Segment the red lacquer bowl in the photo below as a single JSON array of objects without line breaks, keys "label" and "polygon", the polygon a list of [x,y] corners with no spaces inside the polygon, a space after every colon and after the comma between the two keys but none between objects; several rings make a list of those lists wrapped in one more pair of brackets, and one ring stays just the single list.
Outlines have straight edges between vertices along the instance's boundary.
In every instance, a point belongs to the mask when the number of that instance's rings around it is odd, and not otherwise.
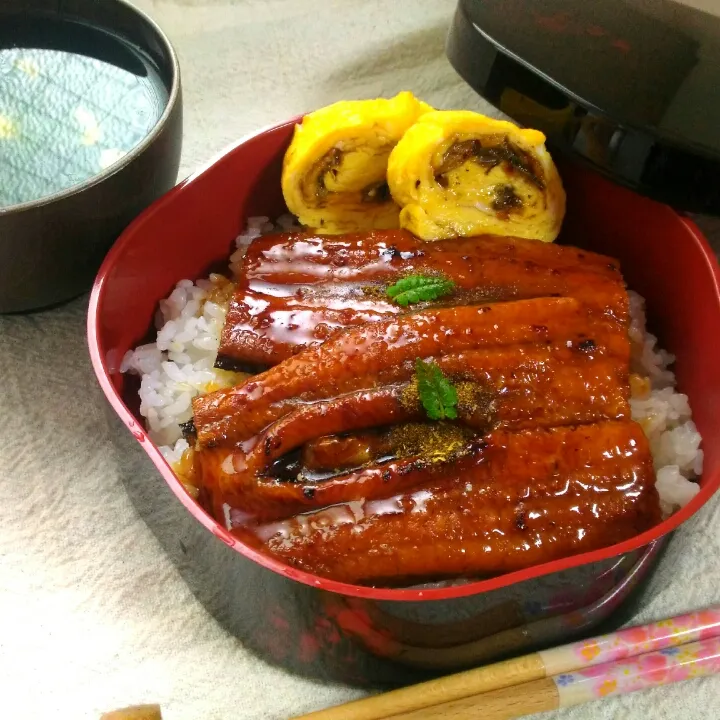
[{"label": "red lacquer bowl", "polygon": [[629,285],[647,298],[650,327],[678,360],[675,369],[681,390],[690,396],[694,417],[704,441],[705,465],[700,492],[686,507],[650,531],[617,545],[487,580],[449,587],[414,589],[376,589],[335,582],[294,569],[243,544],[205,513],[187,494],[143,429],[134,389],[117,370],[125,352],[147,338],[157,304],[181,278],[198,278],[228,258],[233,241],[250,215],[276,216],[285,211],[280,189],[281,163],[295,120],[245,138],[151,206],[121,236],[103,263],[92,292],[88,321],[89,351],[98,380],[113,409],[163,477],[164,483],[139,460],[126,433],[117,433],[129,493],[195,592],[217,618],[264,656],[307,674],[360,683],[405,682],[430,671],[459,667],[539,644],[556,642],[591,626],[617,606],[650,565],[660,539],[697,511],[720,485],[720,378],[717,373],[720,330],[720,272],[714,255],[695,225],[669,208],[634,194],[576,166],[561,168],[568,195],[568,213],[561,240],[620,258]]}]

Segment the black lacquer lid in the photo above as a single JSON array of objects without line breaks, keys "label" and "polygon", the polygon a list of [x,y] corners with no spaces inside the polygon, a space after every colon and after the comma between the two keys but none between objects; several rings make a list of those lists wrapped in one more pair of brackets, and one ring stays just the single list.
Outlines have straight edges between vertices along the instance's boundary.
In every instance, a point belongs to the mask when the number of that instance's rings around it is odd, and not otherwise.
[{"label": "black lacquer lid", "polygon": [[670,0],[460,0],[447,43],[447,55],[458,73],[477,91],[501,111],[523,125],[538,128],[547,135],[550,147],[583,162],[615,181],[684,211],[720,215],[720,17]]}]

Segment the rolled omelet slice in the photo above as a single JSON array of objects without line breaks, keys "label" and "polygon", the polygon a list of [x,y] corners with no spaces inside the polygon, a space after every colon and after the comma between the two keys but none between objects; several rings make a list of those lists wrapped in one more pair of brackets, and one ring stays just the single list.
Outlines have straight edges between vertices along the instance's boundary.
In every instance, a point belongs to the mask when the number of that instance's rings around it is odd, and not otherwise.
[{"label": "rolled omelet slice", "polygon": [[401,207],[400,226],[425,240],[491,234],[553,242],[559,233],[565,212],[565,194],[559,174],[545,146],[545,136],[537,130],[522,129],[509,122],[496,120],[471,111],[434,111],[422,115],[395,146],[389,158],[387,176],[391,195]]},{"label": "rolled omelet slice", "polygon": [[308,114],[296,128],[291,144],[284,158],[282,174],[282,190],[288,208],[302,224],[328,234],[374,229],[390,229],[399,227],[399,208],[388,192],[386,176],[389,155],[406,130],[423,114],[433,110],[430,106],[414,97],[410,92],[402,92],[393,98],[357,101],[342,101]]}]

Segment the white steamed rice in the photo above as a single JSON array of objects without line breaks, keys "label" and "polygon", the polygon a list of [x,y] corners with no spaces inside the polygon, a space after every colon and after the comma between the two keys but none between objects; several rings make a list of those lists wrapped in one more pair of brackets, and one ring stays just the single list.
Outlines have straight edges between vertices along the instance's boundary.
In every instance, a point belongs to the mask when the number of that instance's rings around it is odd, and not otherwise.
[{"label": "white steamed rice", "polygon": [[657,346],[657,338],[646,330],[645,301],[636,293],[629,291],[631,323],[629,332],[632,350],[631,371],[639,375],[649,378],[650,384],[649,392],[634,396],[630,400],[632,416],[642,427],[649,440],[656,472],[656,485],[664,511],[667,515],[675,508],[685,506],[699,491],[699,485],[692,481],[702,474],[703,452],[700,448],[701,437],[692,419],[692,414],[687,395],[677,391],[675,374],[669,369],[674,361],[674,356]]},{"label": "white steamed rice", "polygon": [[[154,321],[157,332],[156,341],[127,352],[122,361],[120,371],[140,376],[140,413],[145,419],[149,434],[170,464],[178,463],[189,444],[183,439],[180,425],[192,418],[191,402],[193,397],[227,385],[230,373],[214,368],[228,304],[214,303],[209,297],[217,286],[227,280],[221,276],[212,276],[194,283],[190,280],[181,280],[167,299],[161,301]],[[250,242],[260,235],[279,230],[289,230],[295,227],[294,217],[288,215],[278,218],[276,226],[266,217],[249,218],[246,230],[235,241],[236,249],[230,258],[231,270],[240,263]]]},{"label": "white steamed rice", "polygon": [[[145,419],[149,434],[170,464],[178,463],[189,444],[182,437],[180,425],[192,419],[191,400],[195,396],[229,384],[229,373],[213,368],[228,305],[209,299],[216,287],[226,280],[218,275],[196,281],[181,280],[167,299],[161,301],[155,320],[157,340],[127,352],[122,362],[121,371],[140,375],[140,412]],[[657,477],[656,485],[665,514],[688,503],[700,490],[695,480],[702,472],[703,452],[700,448],[701,438],[693,421],[687,396],[677,391],[674,373],[669,369],[675,358],[657,346],[657,338],[646,331],[644,299],[630,291],[632,372],[649,379],[646,387],[635,393],[631,401],[632,416],[642,427],[649,439]],[[245,232],[236,239],[236,249],[230,259],[230,269],[235,270],[252,239],[269,232],[294,228],[294,218],[284,215],[274,224],[266,217],[250,218]]]}]

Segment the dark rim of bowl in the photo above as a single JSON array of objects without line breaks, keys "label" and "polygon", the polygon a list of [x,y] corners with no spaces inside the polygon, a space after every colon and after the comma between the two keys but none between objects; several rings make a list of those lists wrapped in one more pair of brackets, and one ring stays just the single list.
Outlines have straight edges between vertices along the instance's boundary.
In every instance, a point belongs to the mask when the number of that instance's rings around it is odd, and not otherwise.
[{"label": "dark rim of bowl", "polygon": [[[156,22],[148,15],[126,0],[104,0],[104,2],[113,2],[124,7],[135,15],[151,29],[163,46],[171,65],[171,84],[168,99],[162,114],[146,137],[136,146],[120,159],[97,174],[69,188],[37,199],[0,208],[0,217],[37,208],[78,194],[104,181],[124,169],[149,147],[163,130],[179,99],[181,83],[181,76],[178,56],[168,37]],[[94,29],[106,32],[111,31],[97,24],[91,24]],[[129,42],[126,38],[121,36],[122,41]]]},{"label": "dark rim of bowl", "polygon": [[[720,487],[720,473],[717,473],[713,483],[707,482],[689,503],[652,528],[623,542],[593,551],[552,561],[490,578],[437,588],[395,588],[362,586],[329,579],[290,566],[245,544],[235,537],[191,498],[170,466],[123,400],[112,383],[106,349],[100,341],[99,314],[107,278],[118,259],[132,242],[134,234],[148,216],[174,201],[183,188],[199,179],[224,157],[259,136],[296,124],[301,116],[289,121],[265,127],[242,138],[217,154],[206,164],[155,202],[132,222],[109,251],[99,271],[91,291],[87,319],[87,338],[91,362],[98,381],[108,401],[122,422],[143,448],[171,490],[194,518],[218,539],[246,558],[269,570],[308,586],[346,596],[376,600],[409,602],[450,600],[484,593],[579,566],[608,559],[643,547],[671,532],[698,511]],[[667,211],[675,215],[684,226],[692,243],[704,259],[709,277],[713,285],[717,302],[720,307],[720,266],[708,242],[695,223],[668,207]]]}]

